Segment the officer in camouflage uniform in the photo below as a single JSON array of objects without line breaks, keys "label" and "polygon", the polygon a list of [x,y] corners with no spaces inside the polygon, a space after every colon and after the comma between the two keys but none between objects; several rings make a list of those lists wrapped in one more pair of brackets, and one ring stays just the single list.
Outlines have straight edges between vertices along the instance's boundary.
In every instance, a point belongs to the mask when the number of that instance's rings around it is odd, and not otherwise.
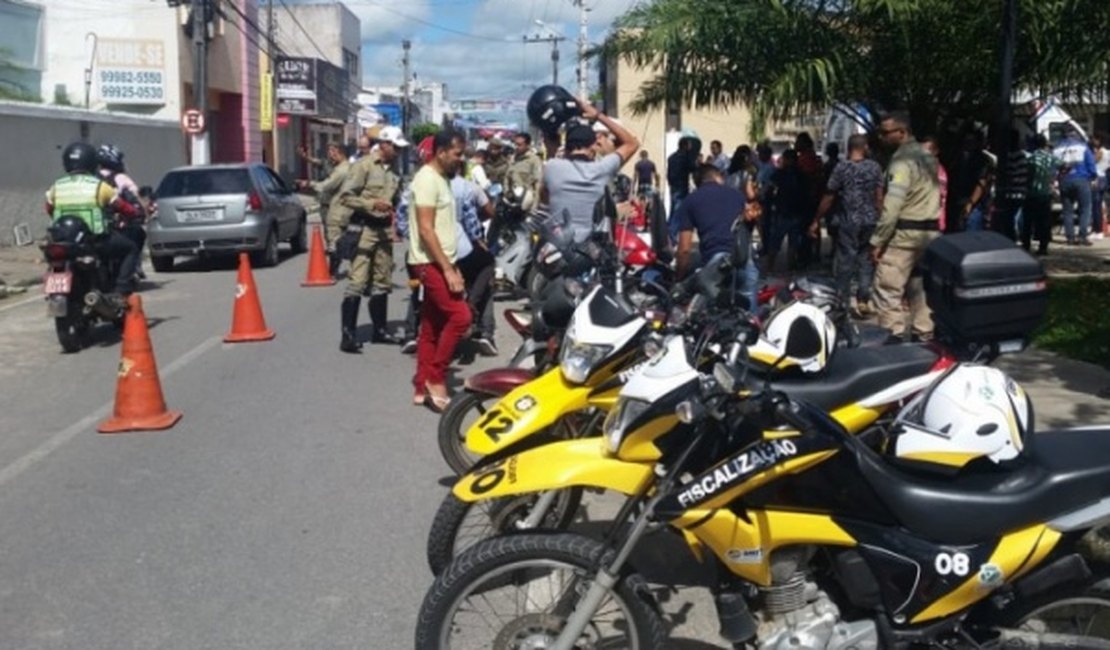
[{"label": "officer in camouflage uniform", "polygon": [[940,202],[937,160],[912,138],[908,116],[895,113],[883,118],[880,128],[881,139],[886,148],[896,149],[887,172],[887,185],[882,214],[870,242],[876,266],[874,297],[879,325],[891,330],[896,337],[902,338],[906,329],[905,317],[902,308],[903,297],[910,305],[912,335],[920,340],[932,339],[934,328],[931,312],[926,302],[922,279],[914,270],[922,258],[927,247],[939,234],[938,217]]},{"label": "officer in camouflage uniform", "polygon": [[361,349],[356,334],[359,307],[362,295],[369,290],[369,312],[373,328],[372,343],[396,343],[395,338],[387,332],[388,295],[392,288],[392,221],[395,207],[400,197],[400,179],[392,168],[398,149],[409,145],[398,127],[386,127],[381,130],[376,151],[358,160],[351,166],[348,176],[339,193],[338,203],[351,210],[350,225],[362,227],[341,308],[341,351],[357,354]]},{"label": "officer in camouflage uniform", "polygon": [[347,177],[350,166],[342,147],[339,143],[333,142],[327,146],[327,156],[332,168],[326,179],[318,182],[303,180],[298,182],[299,189],[310,190],[315,194],[320,205],[320,214],[324,218],[330,274],[334,277],[338,274],[340,260],[335,251],[335,244],[347,225],[352,211],[333,199],[342,187]]}]

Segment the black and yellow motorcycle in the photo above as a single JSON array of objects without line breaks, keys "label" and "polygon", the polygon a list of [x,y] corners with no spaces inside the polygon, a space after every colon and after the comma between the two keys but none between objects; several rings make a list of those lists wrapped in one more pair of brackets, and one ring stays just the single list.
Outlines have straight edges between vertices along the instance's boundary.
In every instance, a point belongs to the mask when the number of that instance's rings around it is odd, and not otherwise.
[{"label": "black and yellow motorcycle", "polygon": [[[480,542],[453,561],[430,588],[417,621],[416,650],[468,648],[569,650],[584,648],[658,649],[667,647],[663,622],[646,583],[629,559],[648,531],[661,525],[680,534],[696,557],[715,566],[713,590],[722,636],[736,647],[845,649],[912,646],[1110,648],[1110,574],[1083,544],[1110,516],[1110,429],[1091,428],[1039,433],[1027,442],[1024,462],[1008,469],[969,467],[951,477],[920,473],[897,465],[823,410],[773,389],[746,393],[738,363],[723,362],[711,373],[679,377],[668,399],[634,407],[621,403],[607,422],[605,447],[627,455],[637,447],[658,457],[646,470],[595,449],[578,448],[582,468],[545,463],[551,447],[581,445],[586,441],[567,441],[505,458],[456,488],[493,493],[548,480],[573,484],[572,471],[626,486],[632,495],[615,520],[629,523],[601,541],[566,532],[519,533]],[[752,422],[762,431],[768,419],[785,427],[778,435],[751,437]],[[652,430],[660,426],[674,432],[660,436]]]}]

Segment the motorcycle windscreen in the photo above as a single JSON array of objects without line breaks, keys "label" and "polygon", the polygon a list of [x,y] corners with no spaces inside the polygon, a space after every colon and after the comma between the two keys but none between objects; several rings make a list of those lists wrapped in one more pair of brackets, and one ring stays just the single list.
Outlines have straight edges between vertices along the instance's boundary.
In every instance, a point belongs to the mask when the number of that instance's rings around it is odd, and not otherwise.
[{"label": "motorcycle windscreen", "polygon": [[552,425],[564,414],[585,408],[588,404],[589,388],[571,384],[565,380],[559,368],[555,368],[508,393],[467,430],[465,441],[467,449],[476,454],[487,455],[505,448]]}]

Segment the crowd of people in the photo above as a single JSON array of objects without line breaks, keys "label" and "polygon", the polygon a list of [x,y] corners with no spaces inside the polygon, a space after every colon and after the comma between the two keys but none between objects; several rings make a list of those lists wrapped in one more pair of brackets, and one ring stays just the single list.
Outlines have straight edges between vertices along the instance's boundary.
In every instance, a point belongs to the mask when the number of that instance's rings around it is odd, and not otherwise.
[{"label": "crowd of people", "polygon": [[[329,168],[320,181],[299,180],[298,188],[316,193],[326,225],[329,262],[334,276],[349,261],[348,281],[341,307],[340,350],[358,354],[362,347],[356,332],[361,297],[368,294],[373,343],[402,344],[402,351],[417,354],[417,368],[413,379],[415,404],[441,411],[447,404],[446,372],[460,341],[471,337],[482,355],[496,355],[492,298],[495,273],[493,218],[497,198],[527,212],[543,204],[570,241],[583,242],[597,227],[594,208],[624,165],[638,150],[638,140],[619,124],[585,103],[580,107],[582,122],[567,129],[561,147],[553,141],[544,143],[548,160],[544,163],[529,133],[514,133],[511,144],[498,137],[468,144],[460,132],[443,131],[434,136],[405,192],[394,164],[409,143],[395,126],[376,129],[359,140],[359,153],[350,162],[338,145],[331,145],[327,152]],[[405,262],[413,292],[403,332],[390,332],[387,327],[388,296],[392,289],[392,243],[402,241],[408,243]],[[321,164],[302,149],[300,154],[311,163]]]},{"label": "crowd of people", "polygon": [[[1074,126],[1052,147],[1043,133],[1024,140],[1015,129],[1010,135],[1008,155],[1001,165],[987,146],[984,132],[971,129],[963,139],[961,150],[941,162],[942,154],[937,137],[913,138],[908,118],[894,113],[873,139],[860,133],[849,138],[844,158],[837,143],[827,144],[823,161],[817,154],[812,136],[803,132],[776,159],[769,143],[738,146],[731,157],[724,154],[721,141],[711,141],[708,154],[701,153],[698,139],[684,136],[665,164],[671,205],[668,233],[676,246],[679,275],[688,267],[695,231],[703,260],[735,249],[738,238],[758,242],[736,280],[753,302],[760,275],[774,273],[785,246],[786,270],[793,272],[809,269],[820,260],[822,231],[828,232],[834,277],[844,303],[853,305],[853,314],[863,319],[878,311],[879,323],[901,334],[904,298],[913,308],[911,335],[928,339],[932,330],[918,281],[911,274],[929,241],[944,233],[993,229],[1038,255],[1046,255],[1052,238],[1053,203],[1060,202],[1066,244],[1083,247],[1102,237],[1109,197],[1106,191],[1110,157],[1102,133],[1086,141]],[[642,195],[659,189],[658,174],[646,155],[635,167],[636,186]],[[1040,245],[1033,252],[1031,240],[1035,237]],[[876,141],[881,151],[871,151]]]},{"label": "crowd of people", "polygon": [[[1086,143],[1075,131],[1051,148],[1042,134],[1025,143],[1014,132],[1006,160],[1000,164],[986,146],[983,132],[969,131],[959,153],[944,159],[936,137],[915,138],[907,116],[895,113],[882,120],[876,138],[853,134],[842,157],[837,143],[827,145],[822,159],[810,134],[799,133],[792,147],[776,157],[769,143],[738,146],[730,157],[719,140],[703,155],[696,137],[683,137],[665,163],[671,206],[666,229],[678,279],[721,254],[734,256],[737,292],[755,306],[760,276],[776,272],[781,254],[790,273],[810,268],[820,261],[822,234],[828,234],[835,281],[843,301],[859,319],[874,316],[898,337],[931,338],[933,326],[916,269],[929,242],[945,233],[992,228],[1029,249],[1035,236],[1042,256],[1048,252],[1053,200],[1061,199],[1067,244],[1084,245],[1101,236],[1109,155],[1099,136]],[[602,227],[596,207],[640,145],[636,137],[618,123],[583,103],[581,122],[568,127],[560,140],[535,144],[528,133],[467,143],[460,133],[442,132],[436,136],[406,192],[394,167],[400,151],[410,146],[398,128],[384,127],[362,138],[351,160],[338,145],[327,150],[330,171],[318,182],[300,181],[302,190],[317,192],[324,210],[332,272],[337,274],[343,259],[350,260],[349,280],[341,310],[341,350],[359,352],[356,329],[361,296],[369,295],[373,343],[398,343],[417,356],[414,402],[440,410],[447,404],[445,373],[461,339],[472,338],[481,354],[496,356],[492,299],[496,280],[495,205],[508,201],[524,211],[546,210],[572,241],[581,242]],[[392,242],[407,241],[406,263],[413,293],[403,331],[387,330],[387,300],[392,287]],[[661,173],[645,150],[631,169],[634,202],[661,190]]]}]

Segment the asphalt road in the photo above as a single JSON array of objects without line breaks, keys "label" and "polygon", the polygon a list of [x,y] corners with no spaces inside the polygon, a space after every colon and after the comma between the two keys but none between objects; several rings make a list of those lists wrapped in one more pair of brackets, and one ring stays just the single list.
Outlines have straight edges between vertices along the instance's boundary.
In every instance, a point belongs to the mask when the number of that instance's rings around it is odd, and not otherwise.
[{"label": "asphalt road", "polygon": [[[100,436],[94,427],[111,412],[120,346],[111,330],[99,331],[96,344],[75,355],[62,355],[39,297],[0,301],[0,555],[0,649],[368,648],[377,650],[411,648],[415,615],[431,579],[424,560],[425,536],[450,474],[435,447],[436,415],[411,405],[413,360],[394,347],[370,346],[358,357],[338,352],[338,307],[343,287],[301,288],[307,258],[296,256],[255,274],[267,323],[278,335],[270,343],[222,344],[230,323],[235,287],[235,263],[186,264],[181,272],[154,274],[142,294],[167,403],[185,416],[171,431]],[[712,607],[703,600],[691,617],[688,597],[676,596],[669,601],[683,649],[720,647],[692,640],[716,638]],[[401,319],[408,291],[398,291],[391,303],[391,317]],[[499,333],[503,359],[511,355],[512,332]],[[480,359],[460,374],[501,361]],[[647,563],[674,566],[649,555]]]}]

